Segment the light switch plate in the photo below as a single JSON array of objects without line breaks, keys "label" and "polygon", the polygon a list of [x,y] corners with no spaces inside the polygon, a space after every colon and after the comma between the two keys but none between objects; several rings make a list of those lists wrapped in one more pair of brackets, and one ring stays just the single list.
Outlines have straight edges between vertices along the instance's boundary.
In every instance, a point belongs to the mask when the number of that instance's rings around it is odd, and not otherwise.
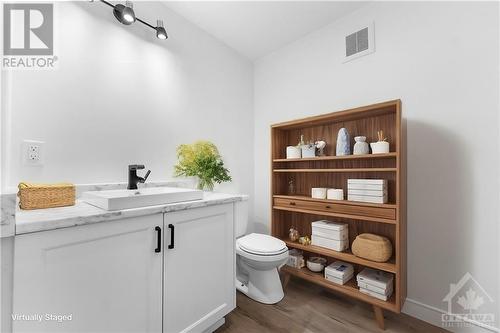
[{"label": "light switch plate", "polygon": [[24,140],[22,149],[23,157],[24,164],[30,166],[43,166],[43,148],[44,142],[35,140]]}]

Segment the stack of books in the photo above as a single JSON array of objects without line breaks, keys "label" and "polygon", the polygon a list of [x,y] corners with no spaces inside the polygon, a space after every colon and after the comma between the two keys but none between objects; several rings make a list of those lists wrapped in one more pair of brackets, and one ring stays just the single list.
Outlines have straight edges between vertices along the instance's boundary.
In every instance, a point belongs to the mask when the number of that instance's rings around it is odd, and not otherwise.
[{"label": "stack of books", "polygon": [[387,179],[348,179],[347,192],[348,200],[353,201],[358,201],[372,203],[381,203],[379,204],[387,203],[388,199],[387,192]]},{"label": "stack of books", "polygon": [[343,251],[349,248],[348,229],[348,224],[337,223],[324,220],[312,222],[312,235],[311,239],[312,245],[320,246],[331,249],[337,251]]},{"label": "stack of books", "polygon": [[390,273],[377,270],[369,268],[364,268],[357,276],[357,282],[360,292],[371,296],[384,301],[388,300],[392,294],[393,290],[393,275]]},{"label": "stack of books", "polygon": [[344,284],[352,278],[354,274],[354,269],[351,264],[340,261],[336,261],[331,264],[325,268],[325,279],[331,282],[342,285]]}]

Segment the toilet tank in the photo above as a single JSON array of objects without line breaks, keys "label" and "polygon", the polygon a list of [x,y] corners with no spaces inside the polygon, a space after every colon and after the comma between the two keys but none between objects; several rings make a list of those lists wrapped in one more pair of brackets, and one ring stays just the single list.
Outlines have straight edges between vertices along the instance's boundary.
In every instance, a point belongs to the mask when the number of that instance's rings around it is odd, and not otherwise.
[{"label": "toilet tank", "polygon": [[234,207],[234,222],[235,234],[236,238],[240,237],[248,233],[248,200],[244,200],[235,202]]}]

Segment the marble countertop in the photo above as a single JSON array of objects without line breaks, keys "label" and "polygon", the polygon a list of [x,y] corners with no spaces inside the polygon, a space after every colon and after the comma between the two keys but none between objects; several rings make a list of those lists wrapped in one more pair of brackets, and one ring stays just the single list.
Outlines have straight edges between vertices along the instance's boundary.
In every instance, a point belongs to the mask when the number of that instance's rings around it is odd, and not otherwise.
[{"label": "marble countertop", "polygon": [[249,198],[245,195],[228,194],[205,192],[203,200],[200,200],[137,208],[114,211],[107,211],[78,200],[74,206],[25,211],[18,208],[15,215],[15,235],[58,229],[75,226],[102,222],[120,219],[183,210],[246,200]]}]

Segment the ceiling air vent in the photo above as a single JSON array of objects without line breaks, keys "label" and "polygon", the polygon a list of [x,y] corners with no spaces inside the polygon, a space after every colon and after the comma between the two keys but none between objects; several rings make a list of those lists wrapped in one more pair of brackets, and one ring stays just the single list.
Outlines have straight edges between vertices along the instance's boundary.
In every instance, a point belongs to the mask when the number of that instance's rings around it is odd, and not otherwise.
[{"label": "ceiling air vent", "polygon": [[371,24],[360,29],[353,33],[348,34],[345,38],[345,57],[344,62],[349,61],[367,54],[374,52],[374,26],[375,25]]}]

